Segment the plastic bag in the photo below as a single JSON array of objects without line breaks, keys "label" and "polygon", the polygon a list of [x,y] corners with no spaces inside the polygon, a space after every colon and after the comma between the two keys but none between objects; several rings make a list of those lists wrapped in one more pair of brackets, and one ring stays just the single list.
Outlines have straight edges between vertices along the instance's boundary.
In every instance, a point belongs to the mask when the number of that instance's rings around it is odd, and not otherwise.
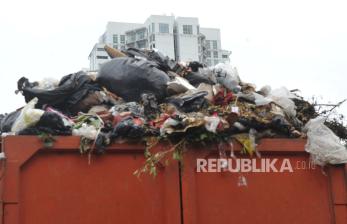
[{"label": "plastic bag", "polygon": [[95,140],[103,127],[104,127],[104,124],[102,120],[99,116],[97,116],[86,114],[82,114],[75,119],[75,123],[73,127],[72,134],[73,135],[86,137],[84,138],[91,140]]},{"label": "plastic bag", "polygon": [[196,90],[196,88],[190,84],[187,80],[181,77],[177,76],[176,75],[175,79],[169,82],[168,83],[168,92],[170,95],[174,95],[182,93],[184,93],[189,90]]},{"label": "plastic bag", "polygon": [[240,79],[237,71],[236,68],[230,67],[232,66],[228,64],[218,63],[213,69],[213,71],[216,77],[217,82],[221,84],[227,88],[232,91],[237,92],[239,88]]},{"label": "plastic bag", "polygon": [[341,144],[340,140],[328,127],[324,125],[325,118],[320,117],[312,119],[306,124],[304,129],[307,133],[308,138],[307,143],[304,150],[311,154],[311,158],[314,163],[323,166],[326,164],[340,164],[347,163],[347,149]]},{"label": "plastic bag", "polygon": [[91,140],[95,140],[97,136],[98,132],[98,130],[95,126],[86,124],[87,123],[83,123],[80,128],[76,129],[74,129],[73,128],[72,135],[77,136],[82,136],[86,138]]},{"label": "plastic bag", "polygon": [[298,98],[297,96],[290,92],[287,88],[283,87],[276,89],[271,91],[269,98],[274,102],[281,106],[286,114],[290,117],[295,117],[296,115],[296,108],[295,103],[290,99]]},{"label": "plastic bag", "polygon": [[207,100],[205,98],[208,94],[207,92],[203,91],[199,92],[197,92],[192,94],[188,94],[180,97],[171,98],[167,99],[167,102],[174,105],[177,109],[186,113],[197,111],[198,111],[207,106],[208,104]]},{"label": "plastic bag", "polygon": [[200,69],[200,71],[198,72],[191,72],[187,73],[184,77],[189,83],[195,87],[197,87],[202,83],[213,85],[216,83],[208,77],[209,73],[211,73],[211,71],[207,69]]},{"label": "plastic bag", "polygon": [[6,133],[11,132],[12,127],[14,123],[17,119],[21,113],[21,110],[16,110],[18,111],[11,112],[11,113],[4,116],[1,121],[0,126],[0,132],[2,133]]},{"label": "plastic bag", "polygon": [[70,108],[76,104],[91,92],[101,90],[101,87],[91,79],[92,78],[85,74],[87,73],[81,72],[76,73],[65,76],[61,79],[57,88],[50,90],[34,88],[32,84],[23,76],[17,83],[18,87],[18,91],[21,91],[25,98],[26,102],[28,102],[37,96],[38,100],[38,108],[45,104],[48,104],[65,112],[67,112]]},{"label": "plastic bag", "polygon": [[283,110],[289,117],[294,118],[296,115],[296,107],[294,101],[291,99],[299,99],[299,97],[289,91],[287,88],[283,87],[276,89],[271,91],[271,87],[267,86],[265,86],[258,92],[260,93],[251,93],[247,94],[239,93],[238,96],[246,99],[251,101],[254,99],[255,104],[258,106],[266,105],[272,102],[274,102],[284,109]]},{"label": "plastic bag", "polygon": [[53,78],[44,78],[44,79],[38,82],[38,86],[34,87],[35,88],[45,90],[52,90],[58,87],[59,83],[59,82],[60,81]]},{"label": "plastic bag", "polygon": [[169,58],[168,56],[161,52],[157,50],[153,50],[132,48],[128,48],[125,52],[128,56],[147,60],[156,67],[161,70],[165,72],[170,71],[168,70],[175,71],[178,66],[177,62]]},{"label": "plastic bag", "polygon": [[142,117],[144,116],[144,107],[139,104],[135,102],[127,102],[129,103],[118,104],[114,106],[110,109],[110,111],[112,114],[114,116],[120,113],[125,112],[131,112],[131,114],[135,116]]},{"label": "plastic bag", "polygon": [[153,65],[146,61],[133,58],[116,58],[102,65],[97,80],[101,85],[106,87],[110,91],[115,94],[121,97],[127,101],[135,101],[139,102],[141,99],[141,94],[146,93],[153,93],[156,97],[159,102],[164,99],[167,95],[167,83],[169,82],[169,78],[167,74],[153,66]]},{"label": "plastic bag", "polygon": [[153,119],[154,119],[160,114],[160,110],[156,99],[154,95],[152,94],[147,94],[145,93],[141,95],[141,100],[143,107],[145,117],[150,120]]},{"label": "plastic bag", "polygon": [[34,125],[36,126],[29,127],[18,132],[18,135],[40,135],[41,133],[45,133],[53,135],[71,135],[72,133],[71,126],[72,128],[72,123],[57,112],[52,112],[46,111],[41,117],[39,121]]},{"label": "plastic bag", "polygon": [[113,129],[111,137],[114,138],[123,137],[133,139],[138,139],[144,136],[145,135],[145,131],[144,126],[143,127],[144,121],[140,118],[134,118],[130,116],[129,116],[127,117],[126,117],[115,125],[114,129]]},{"label": "plastic bag", "polygon": [[215,133],[217,132],[217,128],[221,120],[219,117],[213,117],[215,116],[207,117],[207,115],[204,119],[206,123],[205,122],[205,127],[207,131]]},{"label": "plastic bag", "polygon": [[41,117],[44,113],[44,111],[39,109],[34,109],[36,104],[37,104],[38,100],[37,98],[34,98],[22,109],[20,114],[14,123],[11,129],[12,132],[18,132],[26,128],[34,125],[39,121]]}]

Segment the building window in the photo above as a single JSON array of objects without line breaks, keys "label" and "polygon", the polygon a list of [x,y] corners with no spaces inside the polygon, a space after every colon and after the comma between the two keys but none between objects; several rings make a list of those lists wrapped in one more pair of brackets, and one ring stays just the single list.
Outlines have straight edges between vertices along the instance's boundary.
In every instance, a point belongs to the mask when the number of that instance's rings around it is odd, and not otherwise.
[{"label": "building window", "polygon": [[222,58],[227,59],[228,57],[228,55],[222,55]]},{"label": "building window", "polygon": [[136,45],[139,45],[136,47],[141,48],[145,48],[146,47],[146,43],[144,42],[140,42]]},{"label": "building window", "polygon": [[207,66],[211,66],[211,61],[212,60],[208,59],[206,61]]},{"label": "building window", "polygon": [[113,43],[118,43],[118,36],[119,35],[115,34],[113,36]]},{"label": "building window", "polygon": [[120,35],[120,42],[121,44],[125,44],[125,35]]},{"label": "building window", "polygon": [[104,48],[97,48],[97,51],[105,51]]},{"label": "building window", "polygon": [[150,41],[153,42],[155,41],[155,35],[153,33],[150,37]]},{"label": "building window", "polygon": [[213,47],[213,49],[217,50],[217,42],[218,41],[214,40],[212,41]]},{"label": "building window", "polygon": [[210,48],[210,40],[206,40],[206,49],[209,50]]},{"label": "building window", "polygon": [[218,52],[216,51],[213,52],[213,57],[216,58],[218,58]]},{"label": "building window", "polygon": [[152,32],[155,33],[155,23],[152,23]]},{"label": "building window", "polygon": [[169,33],[169,24],[163,23],[159,23],[159,32],[162,33]]},{"label": "building window", "polygon": [[128,43],[135,42],[136,37],[135,34],[136,33],[131,33],[127,34],[127,41]]},{"label": "building window", "polygon": [[97,59],[108,59],[108,56],[97,56]]},{"label": "building window", "polygon": [[216,65],[220,62],[218,60],[214,60],[214,65]]},{"label": "building window", "polygon": [[137,34],[137,39],[140,40],[144,39],[145,35],[145,32],[143,31],[139,31]]},{"label": "building window", "polygon": [[118,45],[113,45],[114,50],[115,49],[118,49]]},{"label": "building window", "polygon": [[211,58],[211,51],[207,51],[207,57]]},{"label": "building window", "polygon": [[200,32],[200,28],[198,24],[197,26],[197,34],[201,33]]},{"label": "building window", "polygon": [[125,46],[123,44],[121,47],[121,50],[125,50]]},{"label": "building window", "polygon": [[193,34],[192,29],[192,25],[183,25],[183,34]]}]

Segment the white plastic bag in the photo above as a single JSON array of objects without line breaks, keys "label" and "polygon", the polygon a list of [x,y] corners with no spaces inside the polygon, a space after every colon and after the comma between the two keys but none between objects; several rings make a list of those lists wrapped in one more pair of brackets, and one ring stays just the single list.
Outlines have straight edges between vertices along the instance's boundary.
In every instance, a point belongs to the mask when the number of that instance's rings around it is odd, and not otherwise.
[{"label": "white plastic bag", "polygon": [[239,89],[239,87],[240,79],[236,68],[234,66],[234,68],[230,65],[229,64],[219,63],[213,69],[213,73],[215,74],[217,82],[221,84],[225,87],[232,91],[238,89]]},{"label": "white plastic bag", "polygon": [[38,82],[38,86],[34,87],[35,89],[52,90],[58,87],[59,83],[59,80],[52,78],[44,78],[44,79]]},{"label": "white plastic bag", "polygon": [[184,93],[189,90],[196,90],[196,88],[190,84],[187,80],[181,77],[177,76],[176,76],[174,80],[170,81],[167,83],[168,87],[168,91],[174,94],[177,94]]},{"label": "white plastic bag", "polygon": [[72,134],[72,135],[77,136],[82,136],[86,138],[91,140],[95,140],[98,134],[98,130],[92,125],[88,125],[84,123],[83,123],[81,127],[77,129],[73,129]]},{"label": "white plastic bag", "polygon": [[270,102],[274,102],[275,103],[281,107],[287,116],[292,117],[292,118],[296,116],[296,107],[294,101],[291,99],[298,99],[299,97],[289,91],[287,88],[283,87],[277,89],[271,90],[271,86],[265,86],[259,91],[264,94],[263,95],[256,93],[252,93],[251,97],[254,97],[256,105],[259,106],[266,105],[270,103]]},{"label": "white plastic bag", "polygon": [[295,117],[296,115],[296,108],[295,103],[290,99],[298,98],[297,96],[290,92],[287,88],[283,87],[276,89],[271,91],[269,98],[283,108],[284,112],[290,117]]},{"label": "white plastic bag", "polygon": [[44,111],[39,109],[34,109],[36,104],[38,101],[38,99],[37,98],[33,98],[25,107],[23,107],[20,114],[12,126],[11,131],[14,132],[18,132],[25,129],[26,128],[34,125],[39,121],[41,117],[44,113]]},{"label": "white plastic bag", "polygon": [[207,131],[215,133],[218,131],[216,131],[218,126],[220,122],[221,121],[219,117],[215,117],[213,116],[207,117],[208,116],[204,117],[205,123],[205,127]]},{"label": "white plastic bag", "polygon": [[170,134],[175,130],[171,127],[177,126],[179,123],[180,122],[176,120],[171,118],[168,118],[163,124],[161,128],[160,127],[160,132],[161,136],[165,135],[166,134]]},{"label": "white plastic bag", "polygon": [[307,132],[308,139],[307,143],[305,147],[305,151],[309,152],[314,163],[323,166],[326,164],[340,164],[347,163],[347,149],[341,144],[340,140],[328,127],[324,125],[325,118],[319,117],[318,118],[312,119],[305,125],[305,129]]}]

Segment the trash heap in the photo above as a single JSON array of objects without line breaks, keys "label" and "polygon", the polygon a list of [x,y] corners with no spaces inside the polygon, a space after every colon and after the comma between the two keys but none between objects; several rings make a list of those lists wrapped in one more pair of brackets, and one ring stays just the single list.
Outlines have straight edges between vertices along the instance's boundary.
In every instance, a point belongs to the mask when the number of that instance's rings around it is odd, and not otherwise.
[{"label": "trash heap", "polygon": [[347,163],[347,152],[340,139],[324,124],[325,120],[319,116],[314,106],[292,91],[285,88],[273,89],[268,85],[256,90],[255,85],[242,81],[236,69],[226,64],[219,64],[213,67],[207,67],[197,61],[186,64],[181,64],[156,51],[131,48],[121,52],[105,45],[105,49],[113,59],[103,65],[98,73],[79,72],[62,77],[60,81],[46,79],[39,82],[32,82],[23,76],[18,82],[17,92],[23,95],[28,105],[9,114],[0,116],[2,133],[13,133],[17,135],[37,135],[41,136],[70,135],[81,136],[81,152],[90,152],[103,153],[112,142],[120,140],[135,141],[145,141],[151,145],[154,139],[175,143],[214,143],[232,146],[232,140],[236,140],[244,146],[245,151],[251,154],[256,153],[256,142],[262,138],[308,138],[306,149],[318,165]]}]

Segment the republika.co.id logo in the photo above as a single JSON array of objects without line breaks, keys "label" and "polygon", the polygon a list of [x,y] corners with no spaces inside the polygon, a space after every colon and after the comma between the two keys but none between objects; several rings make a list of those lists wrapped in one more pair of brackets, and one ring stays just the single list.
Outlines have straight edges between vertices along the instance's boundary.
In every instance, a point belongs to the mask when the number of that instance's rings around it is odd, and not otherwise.
[{"label": "republika.co.id logo", "polygon": [[241,173],[250,173],[248,172],[257,173],[273,173],[294,172],[294,170],[298,170],[315,169],[315,165],[310,161],[297,161],[293,162],[288,158],[280,158],[282,159],[274,158],[242,158],[216,159],[212,158],[208,159],[203,159],[197,158],[196,171],[199,172],[226,172],[224,171]]}]

